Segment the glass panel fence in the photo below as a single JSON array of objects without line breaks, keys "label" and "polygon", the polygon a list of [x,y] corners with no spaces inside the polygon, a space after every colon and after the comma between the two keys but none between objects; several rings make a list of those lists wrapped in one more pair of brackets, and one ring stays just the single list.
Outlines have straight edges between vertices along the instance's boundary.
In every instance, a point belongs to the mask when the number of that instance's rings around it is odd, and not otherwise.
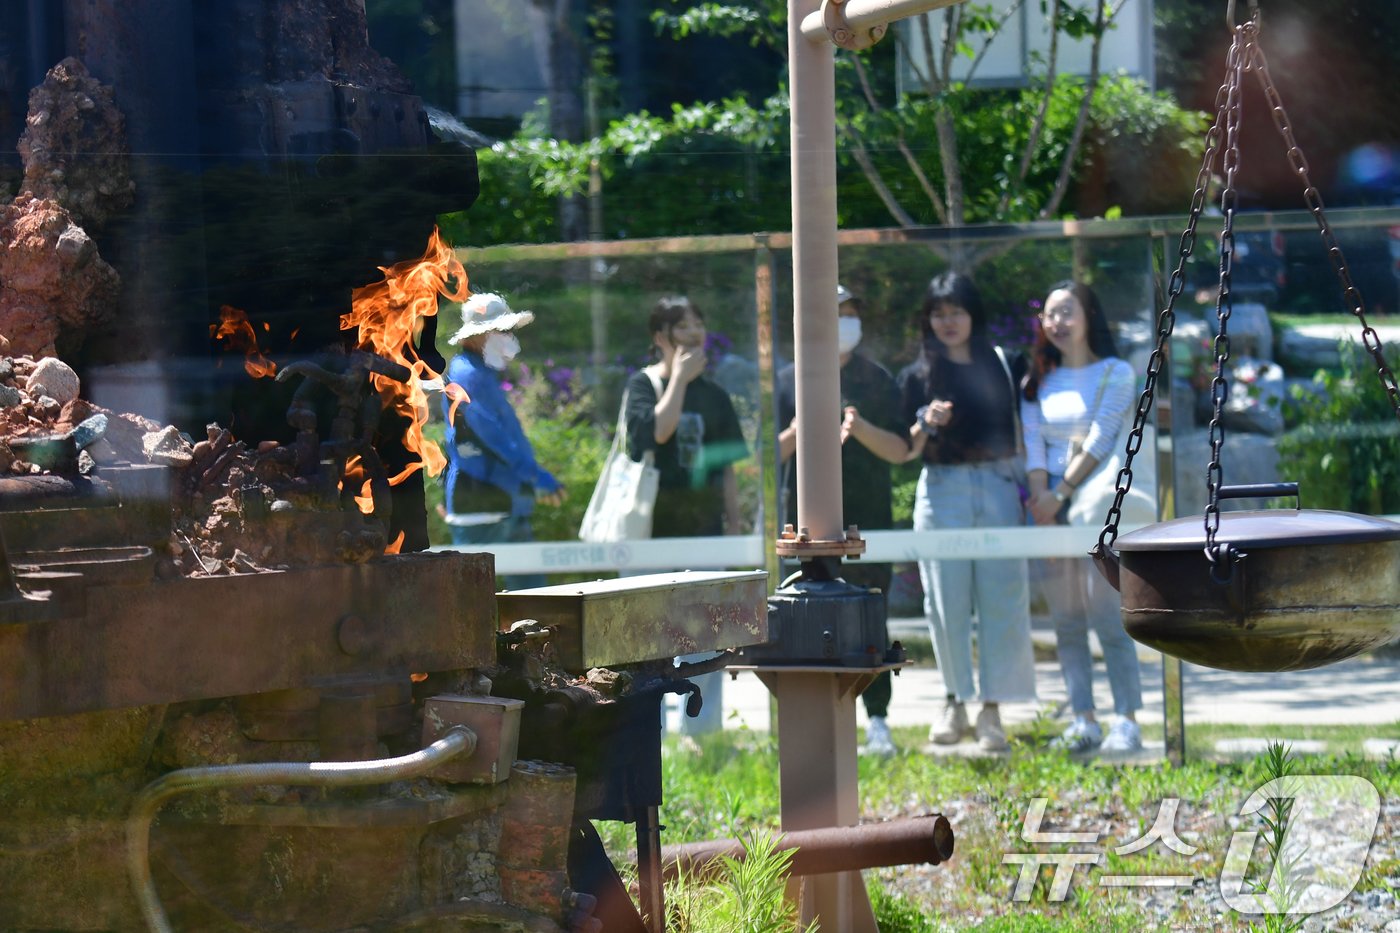
[{"label": "glass panel fence", "polygon": [[[767,564],[773,536],[795,515],[786,495],[791,467],[778,456],[775,381],[793,359],[790,237],[779,235],[505,247],[460,251],[473,291],[496,291],[537,318],[519,334],[523,350],[506,374],[507,392],[544,468],[558,474],[568,493],[563,504],[536,506],[532,545],[501,547],[496,553],[503,572],[561,573]],[[1386,453],[1395,431],[1355,354],[1338,353],[1338,341],[1360,339],[1309,215],[1298,213],[1239,217],[1227,373],[1232,385],[1224,409],[1226,481],[1233,484],[1301,479],[1306,505],[1376,513],[1400,512],[1387,498],[1400,484],[1384,480],[1400,460]],[[984,304],[986,338],[1023,361],[1033,358],[1043,303],[1054,284],[1071,278],[1092,286],[1110,323],[1116,353],[1130,365],[1141,391],[1179,245],[1179,218],[1140,219],[968,228],[953,237],[946,229],[843,231],[840,248],[841,282],[862,301],[859,353],[897,377],[915,364],[921,352],[920,309],[929,280],[952,269],[968,269]],[[741,427],[743,456],[732,461],[742,519],[732,536],[692,533],[684,544],[665,538],[600,545],[577,541],[579,523],[611,443],[627,378],[658,358],[647,324],[660,298],[687,296],[705,319],[705,379],[723,390]],[[1175,326],[1152,414],[1152,446],[1134,461],[1134,488],[1158,498],[1163,516],[1199,512],[1205,504],[1218,273],[1217,246],[1207,217],[1176,308]],[[1084,553],[1098,528],[1006,526],[969,533],[910,530],[918,467],[916,462],[894,465],[892,528],[862,527],[871,558],[906,561],[955,554],[970,557],[1040,557]],[[1395,209],[1338,211],[1332,219],[1383,338],[1388,310],[1396,306]],[[453,309],[446,309],[437,344],[445,357],[452,358]],[[432,527],[435,544],[451,541],[451,525],[443,520]],[[1333,450],[1339,431],[1353,442]]]}]

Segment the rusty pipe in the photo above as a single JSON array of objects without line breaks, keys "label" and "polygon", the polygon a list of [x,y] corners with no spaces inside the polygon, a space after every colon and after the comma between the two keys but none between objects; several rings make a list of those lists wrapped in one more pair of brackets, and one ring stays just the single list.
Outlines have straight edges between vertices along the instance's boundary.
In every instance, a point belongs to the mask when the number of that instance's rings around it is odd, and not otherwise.
[{"label": "rusty pipe", "polygon": [[126,851],[128,874],[143,917],[151,933],[174,933],[154,886],[149,861],[150,826],[160,807],[175,796],[197,790],[277,784],[327,787],[365,786],[417,777],[458,756],[474,754],[478,736],[465,726],[455,726],[427,747],[407,755],[386,759],[350,762],[278,762],[185,768],[164,775],[144,787],[137,795],[126,823]]},{"label": "rusty pipe", "polygon": [[[869,32],[872,27],[882,26],[892,22],[955,5],[964,0],[843,0],[832,0],[837,5],[847,26],[852,30]],[[801,33],[811,41],[823,41],[829,39],[829,28],[821,9],[803,16],[800,25]]]},{"label": "rusty pipe", "polygon": [[[777,842],[777,851],[793,851],[789,874],[795,876],[824,874],[887,866],[928,863],[936,865],[948,860],[954,853],[954,833],[948,820],[940,813],[910,818],[848,827],[832,827],[786,833]],[[663,847],[662,866],[664,877],[674,880],[682,871],[692,875],[714,870],[718,859],[727,856],[741,861],[745,856],[745,845],[739,839],[721,839]]]}]

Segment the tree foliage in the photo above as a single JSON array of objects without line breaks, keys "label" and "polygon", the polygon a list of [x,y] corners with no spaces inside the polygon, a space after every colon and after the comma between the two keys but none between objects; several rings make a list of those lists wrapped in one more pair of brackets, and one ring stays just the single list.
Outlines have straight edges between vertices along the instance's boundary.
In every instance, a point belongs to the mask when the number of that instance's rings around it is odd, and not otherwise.
[{"label": "tree foliage", "polygon": [[[1194,168],[1192,151],[1205,128],[1200,115],[1180,110],[1171,98],[1123,75],[1070,76],[1057,69],[1053,52],[1028,88],[982,89],[953,79],[955,55],[977,61],[997,31],[1025,0],[1001,0],[1001,6],[965,4],[942,11],[943,53],[914,63],[922,88],[901,95],[895,87],[896,40],[837,56],[838,202],[843,227],[1020,221],[1072,213],[1140,212],[1177,204]],[[786,229],[790,222],[788,171],[788,99],[781,79],[775,93],[759,101],[740,94],[715,101],[676,102],[669,114],[617,113],[595,137],[575,142],[524,132],[480,154],[483,197],[494,207],[447,225],[460,243],[526,242],[558,239],[551,198],[579,196],[601,182],[603,203],[601,236],[615,238]],[[654,19],[664,38],[680,43],[700,34],[780,46],[785,6],[776,0],[677,5]],[[1041,0],[1065,37],[1103,36],[1122,0],[1103,5]],[[1121,169],[1127,183],[1110,185],[1102,179]]]}]

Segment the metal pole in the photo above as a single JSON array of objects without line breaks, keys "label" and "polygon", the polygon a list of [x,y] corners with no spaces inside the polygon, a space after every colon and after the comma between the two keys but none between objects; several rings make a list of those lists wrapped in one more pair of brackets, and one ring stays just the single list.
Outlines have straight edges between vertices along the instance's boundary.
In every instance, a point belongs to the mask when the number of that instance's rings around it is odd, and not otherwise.
[{"label": "metal pole", "polygon": [[[785,832],[856,826],[859,821],[856,727],[856,697],[876,676],[875,672],[857,669],[847,673],[818,669],[772,667],[759,668],[755,673],[776,698],[778,710],[781,825]],[[818,920],[822,929],[854,933],[879,933],[860,871],[846,870],[808,876],[803,883],[790,881],[788,894],[798,902],[800,929]]]},{"label": "metal pole", "polygon": [[[1179,425],[1189,425],[1194,413],[1173,411],[1171,387],[1175,373],[1171,342],[1166,347],[1167,359],[1158,382],[1168,388],[1156,395],[1156,412],[1158,424],[1158,449],[1151,452],[1157,459],[1158,493],[1158,513],[1164,521],[1178,516],[1174,456]],[[1184,719],[1184,667],[1180,658],[1162,654],[1163,693],[1163,720],[1165,753],[1168,763],[1176,767],[1184,765],[1186,757],[1186,735]],[[1158,307],[1165,307],[1165,281],[1163,273],[1168,259],[1164,259],[1154,278],[1158,285]],[[1162,236],[1153,240],[1152,256],[1169,257],[1170,241]],[[1163,437],[1171,438],[1167,444],[1160,442]]]},{"label": "metal pole", "polygon": [[655,805],[644,808],[637,822],[636,831],[639,898],[644,925],[649,933],[665,933],[664,888],[662,870],[662,848],[660,842],[659,810]]},{"label": "metal pole", "polygon": [[[592,330],[592,366],[596,378],[601,379],[606,362],[608,344],[606,308],[603,295],[606,285],[605,262],[601,256],[590,256],[588,260],[589,276],[590,315]],[[595,156],[589,164],[588,203],[588,236],[590,243],[603,240],[603,186],[599,160]],[[587,131],[592,138],[599,136],[596,83],[591,76],[587,82],[586,105]]]},{"label": "metal pole", "polygon": [[781,563],[775,548],[777,535],[785,520],[784,509],[783,466],[776,441],[777,434],[783,426],[776,423],[775,391],[776,363],[774,356],[774,258],[765,233],[755,237],[754,264],[754,282],[758,337],[758,346],[760,437],[769,455],[762,461],[765,465],[762,504],[764,517],[761,526],[770,585],[774,587],[781,578]]},{"label": "metal pole", "polygon": [[794,301],[794,348],[796,415],[801,426],[796,448],[798,524],[817,540],[837,540],[844,537],[841,508],[840,425],[839,358],[837,343],[837,289],[835,114],[834,51],[823,30],[820,43],[807,40],[800,28],[804,16],[820,8],[818,0],[789,0],[788,42],[790,71],[792,212]]}]

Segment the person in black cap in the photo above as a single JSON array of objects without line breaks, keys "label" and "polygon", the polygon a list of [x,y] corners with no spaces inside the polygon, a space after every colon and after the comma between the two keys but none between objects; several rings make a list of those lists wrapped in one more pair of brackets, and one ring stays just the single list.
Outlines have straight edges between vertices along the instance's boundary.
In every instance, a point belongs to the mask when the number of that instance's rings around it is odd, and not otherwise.
[{"label": "person in black cap", "polygon": [[[838,284],[838,343],[842,405],[841,452],[843,485],[842,500],[844,521],[863,530],[891,528],[892,520],[890,464],[907,460],[911,443],[900,415],[898,386],[889,371],[856,349],[861,339],[862,300],[845,287]],[[778,424],[786,424],[778,436],[781,458],[786,462],[784,486],[785,520],[796,523],[796,446],[799,427],[796,417],[795,368],[791,363],[779,373],[777,384]],[[885,671],[862,694],[869,721],[864,749],[867,754],[892,755],[896,751],[886,722],[893,681]],[[887,607],[892,574],[891,564],[859,562],[842,565],[842,578],[854,585],[876,588],[884,595]]]}]

